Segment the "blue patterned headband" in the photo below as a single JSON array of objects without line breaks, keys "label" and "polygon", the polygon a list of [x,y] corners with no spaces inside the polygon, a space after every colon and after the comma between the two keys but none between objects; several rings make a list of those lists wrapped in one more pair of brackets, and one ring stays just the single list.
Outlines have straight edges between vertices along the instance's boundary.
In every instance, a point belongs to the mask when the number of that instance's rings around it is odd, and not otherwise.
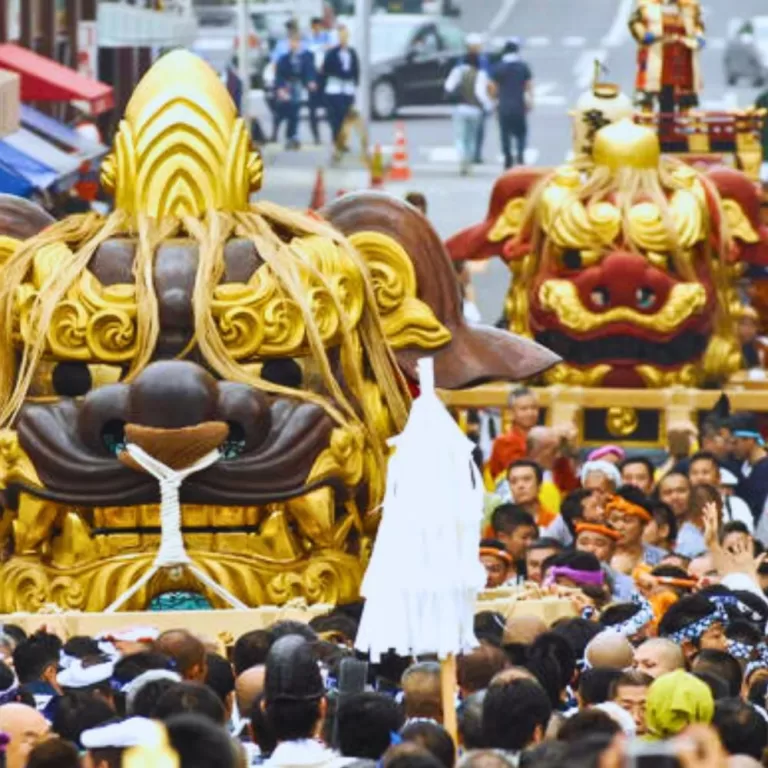
[{"label": "blue patterned headband", "polygon": [[628,638],[638,633],[647,625],[654,620],[653,608],[647,599],[637,593],[633,593],[632,598],[632,602],[640,607],[640,610],[634,615],[625,621],[610,628]]},{"label": "blue patterned headband", "polygon": [[723,606],[719,604],[715,604],[713,613],[695,621],[678,631],[668,635],[668,639],[678,644],[682,644],[685,641],[698,641],[704,633],[717,623],[727,624],[728,617]]},{"label": "blue patterned headband", "polygon": [[734,606],[747,620],[764,626],[765,619],[763,615],[738,599],[737,597],[730,595],[715,595],[708,598],[715,604],[723,606]]}]

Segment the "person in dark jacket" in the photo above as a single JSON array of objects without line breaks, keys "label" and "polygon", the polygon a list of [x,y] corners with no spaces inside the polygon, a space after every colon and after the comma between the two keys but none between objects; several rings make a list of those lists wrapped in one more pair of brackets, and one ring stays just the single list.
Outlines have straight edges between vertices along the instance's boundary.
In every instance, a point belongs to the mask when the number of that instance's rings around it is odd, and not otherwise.
[{"label": "person in dark jacket", "polygon": [[[523,165],[527,139],[527,114],[532,105],[532,73],[527,63],[522,60],[519,51],[519,43],[515,40],[509,40],[505,45],[502,59],[493,72],[493,80],[496,84],[498,103],[498,112],[501,144],[505,162],[505,168],[511,168],[515,162],[519,165]],[[512,143],[514,139],[515,151],[513,159]]]},{"label": "person in dark jacket", "polygon": [[332,131],[334,143],[338,142],[344,122],[355,101],[356,90],[359,83],[360,72],[359,59],[357,53],[349,44],[349,30],[342,24],[338,29],[339,45],[331,49],[325,56],[323,68],[323,73],[325,84],[326,108]]},{"label": "person in dark jacket", "polygon": [[298,133],[299,114],[303,92],[305,88],[311,93],[317,89],[317,78],[312,55],[308,50],[302,50],[301,40],[298,34],[294,32],[290,39],[290,50],[279,58],[276,66],[275,89],[277,108],[281,112],[281,116],[287,121],[287,136],[286,149],[300,149]]}]

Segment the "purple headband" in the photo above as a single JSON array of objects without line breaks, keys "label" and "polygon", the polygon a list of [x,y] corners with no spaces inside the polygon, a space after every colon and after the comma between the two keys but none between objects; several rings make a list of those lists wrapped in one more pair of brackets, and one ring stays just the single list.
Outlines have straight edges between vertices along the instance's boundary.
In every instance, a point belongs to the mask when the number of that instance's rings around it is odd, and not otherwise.
[{"label": "purple headband", "polygon": [[595,571],[587,571],[574,569],[566,566],[556,566],[549,569],[545,582],[545,587],[553,584],[558,577],[565,577],[584,586],[603,586],[605,577],[603,570]]},{"label": "purple headband", "polygon": [[588,462],[600,460],[609,455],[614,455],[618,456],[620,460],[624,459],[626,455],[624,450],[620,447],[616,445],[607,445],[594,450],[588,454],[587,460]]}]

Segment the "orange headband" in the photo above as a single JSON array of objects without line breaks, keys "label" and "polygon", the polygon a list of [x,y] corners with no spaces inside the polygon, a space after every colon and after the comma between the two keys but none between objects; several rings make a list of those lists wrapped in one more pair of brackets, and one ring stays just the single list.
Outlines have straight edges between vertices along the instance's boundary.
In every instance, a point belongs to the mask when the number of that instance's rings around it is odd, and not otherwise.
[{"label": "orange headband", "polygon": [[583,532],[589,532],[602,535],[614,541],[618,541],[621,536],[616,530],[605,525],[581,522],[576,525],[576,529],[577,535]]},{"label": "orange headband", "polygon": [[508,565],[512,563],[512,556],[505,550],[488,547],[481,547],[479,552],[480,556],[493,556],[505,561]]},{"label": "orange headband", "polygon": [[652,521],[652,515],[642,507],[629,501],[618,495],[614,495],[607,500],[606,507],[607,512],[615,510],[627,515],[638,517],[647,523]]}]

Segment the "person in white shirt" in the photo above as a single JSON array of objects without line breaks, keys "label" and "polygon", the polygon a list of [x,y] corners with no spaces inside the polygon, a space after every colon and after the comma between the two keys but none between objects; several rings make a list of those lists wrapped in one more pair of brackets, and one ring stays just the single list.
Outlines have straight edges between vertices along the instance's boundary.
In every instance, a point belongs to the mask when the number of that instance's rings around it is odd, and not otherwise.
[{"label": "person in white shirt", "polygon": [[445,83],[445,90],[455,105],[454,118],[457,151],[459,156],[461,174],[466,175],[470,172],[478,147],[479,127],[485,115],[493,111],[494,103],[490,96],[490,82],[487,75],[480,67],[480,60],[477,53],[468,53],[464,61],[453,68]]},{"label": "person in white shirt", "polygon": [[728,470],[720,466],[715,456],[707,452],[700,452],[691,457],[689,465],[689,479],[692,486],[703,485],[711,485],[720,491],[723,502],[722,523],[737,521],[743,523],[747,528],[752,536],[755,530],[754,518],[748,505],[741,499],[734,495],[734,489],[738,482],[737,478]]}]

